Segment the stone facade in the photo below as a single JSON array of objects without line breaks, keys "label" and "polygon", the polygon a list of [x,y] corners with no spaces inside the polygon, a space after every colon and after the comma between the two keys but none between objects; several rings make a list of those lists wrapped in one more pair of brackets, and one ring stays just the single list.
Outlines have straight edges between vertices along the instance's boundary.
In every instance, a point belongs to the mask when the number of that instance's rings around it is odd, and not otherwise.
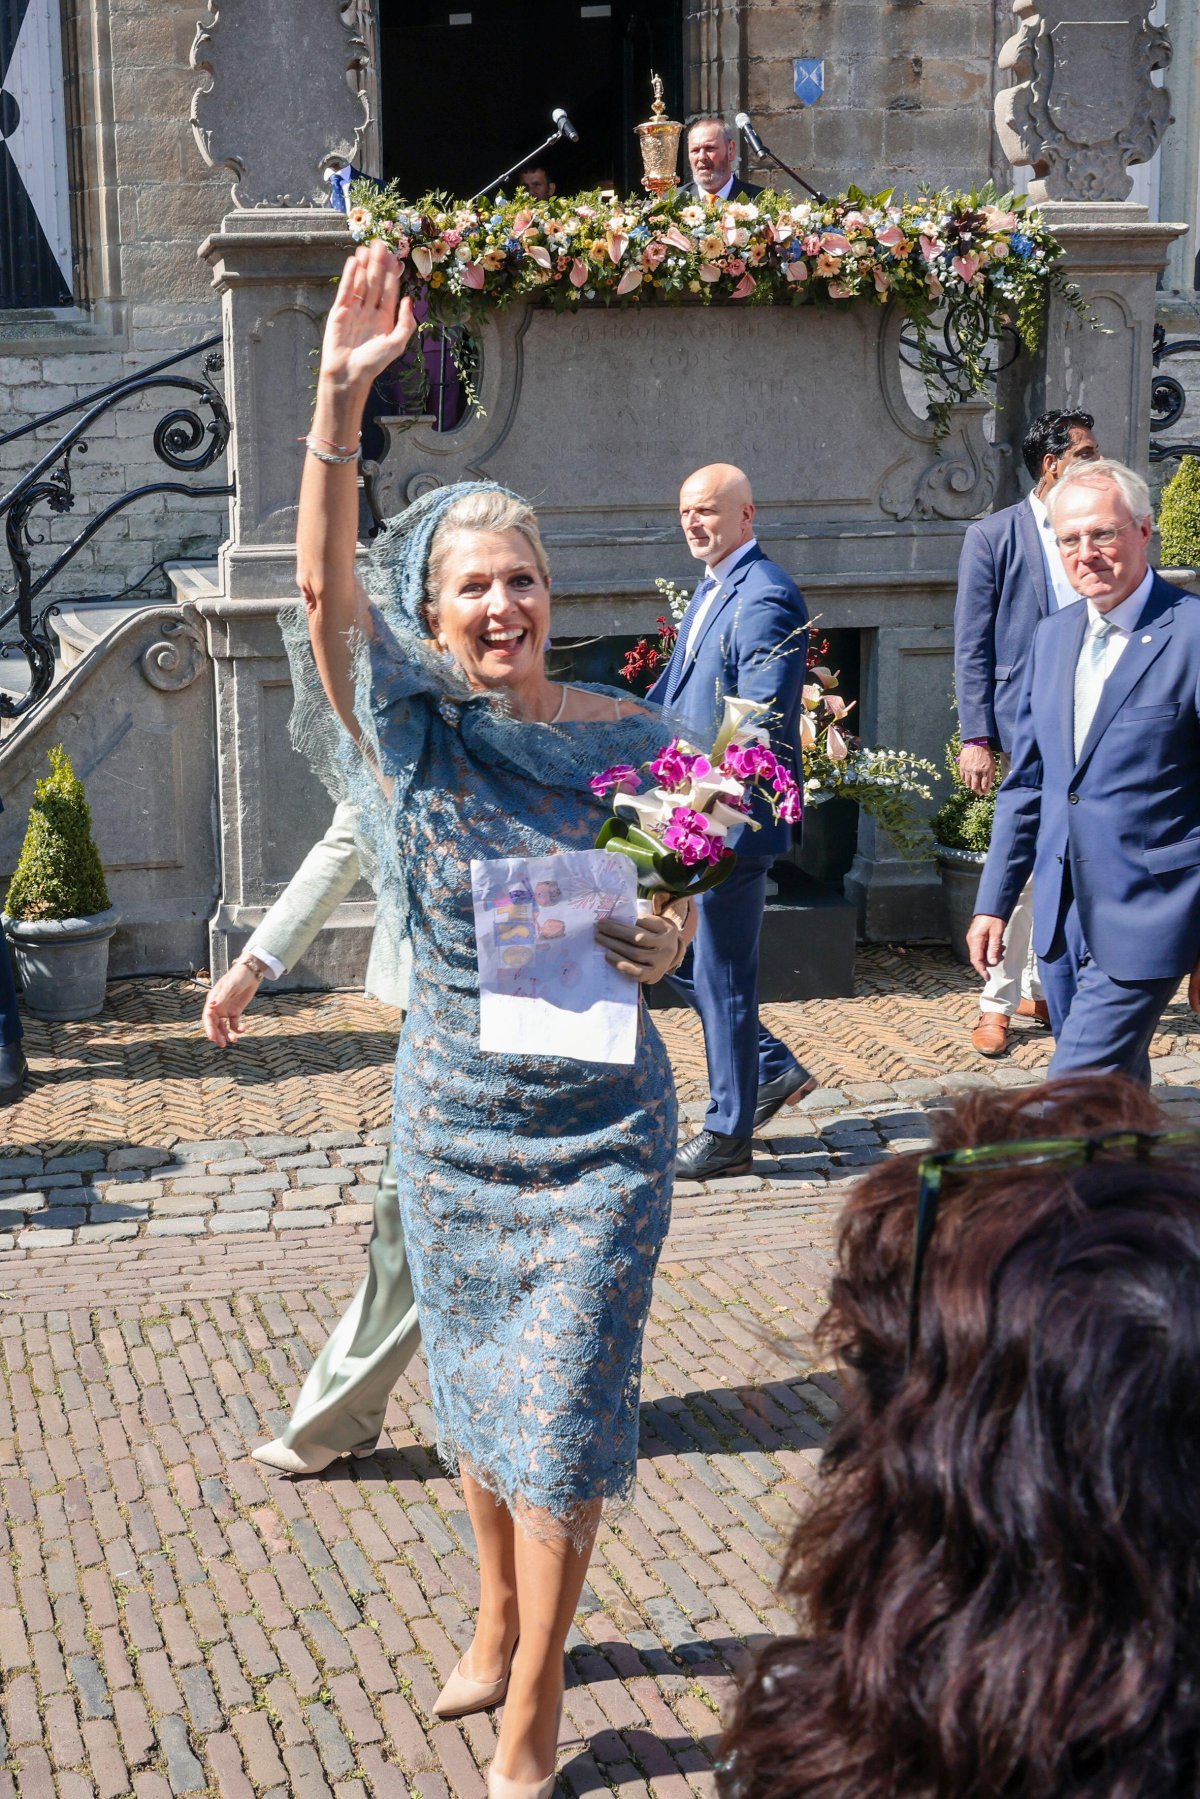
[{"label": "stone facade", "polygon": [[[187,114],[196,78],[188,63],[198,9],[184,0],[70,0],[64,9],[71,194],[78,306],[53,314],[0,312],[0,433],[119,379],[219,330],[219,303],[196,252],[200,239],[214,227],[228,204],[228,180],[207,170],[197,154]],[[59,596],[116,593],[162,558],[211,552],[223,534],[226,510],[222,499],[187,502],[161,495],[140,502],[104,528],[54,585]],[[78,502],[75,512],[40,523],[49,547],[69,541],[92,512],[137,484],[170,477],[153,452],[152,429],[169,404],[148,397],[99,418],[74,469]],[[0,449],[0,493],[6,490],[72,421],[68,420]],[[140,591],[152,594],[169,590],[161,573]]]}]

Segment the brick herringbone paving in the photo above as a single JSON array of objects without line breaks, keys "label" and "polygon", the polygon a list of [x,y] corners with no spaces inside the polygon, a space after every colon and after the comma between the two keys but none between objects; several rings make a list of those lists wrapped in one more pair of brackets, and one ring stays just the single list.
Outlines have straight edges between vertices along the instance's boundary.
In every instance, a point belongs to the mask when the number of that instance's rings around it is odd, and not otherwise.
[{"label": "brick herringbone paving", "polygon": [[[378,1454],[294,1485],[268,1476],[245,1451],[281,1426],[305,1372],[361,1276],[374,1180],[383,1152],[394,1033],[390,1015],[351,994],[262,1001],[250,1036],[229,1056],[208,1048],[195,1029],[203,989],[182,982],[114,985],[105,1015],[89,1024],[29,1030],[33,1090],[6,1114],[0,1178],[0,1797],[138,1799],[480,1794],[495,1738],[492,1716],[435,1725],[429,1706],[469,1636],[477,1566],[461,1495],[433,1458],[428,1388],[419,1359],[396,1389]],[[928,1139],[923,1102],[969,1080],[1015,1085],[1034,1081],[1050,1050],[1043,1033],[1022,1029],[1006,1062],[981,1065],[967,1043],[976,983],[946,955],[872,950],[861,956],[857,999],[768,1008],[768,1017],[826,1083],[802,1108],[765,1128],[746,1178],[679,1185],[647,1337],[638,1493],[630,1510],[605,1524],[571,1641],[558,1792],[679,1799],[715,1791],[712,1761],[722,1708],[746,1646],[790,1625],[773,1592],[780,1535],[795,1517],[834,1404],[834,1385],[806,1344],[821,1305],[842,1191],[862,1166]],[[1178,1117],[1200,1095],[1200,1043],[1178,1000],[1155,1044],[1157,1086]],[[690,1014],[660,1014],[689,1116],[703,1112],[703,1044]]]}]

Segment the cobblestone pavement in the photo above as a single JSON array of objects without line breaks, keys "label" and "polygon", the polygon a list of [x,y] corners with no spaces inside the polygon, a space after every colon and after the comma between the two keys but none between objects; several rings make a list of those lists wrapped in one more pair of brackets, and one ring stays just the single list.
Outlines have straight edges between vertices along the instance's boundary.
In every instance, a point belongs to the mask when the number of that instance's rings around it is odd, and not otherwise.
[{"label": "cobblestone pavement", "polygon": [[[30,1030],[33,1091],[5,1113],[0,1182],[0,1798],[208,1794],[217,1799],[478,1795],[495,1740],[490,1716],[435,1726],[428,1707],[468,1637],[477,1581],[470,1529],[458,1492],[433,1460],[427,1384],[419,1359],[396,1390],[379,1452],[294,1485],[261,1472],[245,1450],[281,1426],[301,1378],[360,1278],[386,1111],[392,1042],[389,1015],[350,995],[283,998],[262,1005],[254,1033],[225,1059],[195,1038],[198,988],[159,982],[114,986],[108,1011],[92,1024]],[[678,1799],[715,1792],[711,1765],[722,1705],[745,1647],[789,1624],[773,1593],[778,1543],[809,1484],[836,1390],[805,1345],[822,1300],[843,1185],[872,1160],[926,1140],[926,1102],[965,1080],[1034,1081],[1049,1049],[1043,1033],[1025,1030],[1011,1059],[982,1066],[966,1044],[975,984],[946,956],[872,951],[862,957],[859,999],[769,1010],[827,1084],[799,1111],[771,1122],[745,1180],[680,1185],[648,1330],[638,1494],[632,1509],[605,1524],[572,1639],[558,1792]],[[1200,1040],[1177,1002],[1155,1046],[1159,1090],[1182,1115],[1200,1093]],[[690,1016],[659,1013],[691,1117],[703,1112],[703,1048]]]}]

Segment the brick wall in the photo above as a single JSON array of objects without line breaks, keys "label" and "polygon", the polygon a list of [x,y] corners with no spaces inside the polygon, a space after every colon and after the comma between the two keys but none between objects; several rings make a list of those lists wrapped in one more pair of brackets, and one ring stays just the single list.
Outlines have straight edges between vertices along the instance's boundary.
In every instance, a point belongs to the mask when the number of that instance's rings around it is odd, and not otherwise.
[{"label": "brick wall", "polygon": [[[746,0],[743,16],[744,101],[770,146],[819,188],[832,194],[855,182],[870,193],[892,187],[916,193],[923,184],[965,186],[988,179],[998,154],[991,126],[997,40],[1011,30],[1011,9],[999,0],[805,0]],[[798,101],[794,86],[794,62],[800,58],[824,61],[824,97],[807,108]]]},{"label": "brick wall", "polygon": [[[219,329],[219,304],[195,250],[229,207],[228,179],[205,168],[187,118],[197,78],[187,62],[199,10],[187,0],[74,0],[66,9],[65,56],[73,124],[78,292],[86,299],[76,320],[0,312],[0,414],[5,430],[143,367]],[[189,501],[160,495],[140,502],[109,523],[55,583],[55,595],[117,592],[160,558],[212,553],[225,532],[226,500]],[[131,487],[159,479],[226,481],[224,460],[207,476],[176,476],[153,455],[152,428],[174,400],[160,391],[103,416],[88,434],[88,451],[74,460],[77,509],[69,515],[34,514],[47,546],[34,552],[35,569],[46,561],[46,550],[70,540],[94,510]],[[68,420],[0,450],[0,491],[5,491],[72,421]],[[151,596],[168,591],[161,574],[140,590]],[[0,585],[9,583],[7,558],[0,558]]]}]

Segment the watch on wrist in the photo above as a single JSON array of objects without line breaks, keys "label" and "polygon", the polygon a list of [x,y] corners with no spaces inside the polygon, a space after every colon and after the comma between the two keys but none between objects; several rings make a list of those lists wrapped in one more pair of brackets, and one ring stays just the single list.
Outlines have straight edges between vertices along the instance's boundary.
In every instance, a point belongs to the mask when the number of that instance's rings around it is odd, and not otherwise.
[{"label": "watch on wrist", "polygon": [[261,981],[270,977],[270,971],[266,964],[250,951],[244,950],[235,960],[245,966]]}]

